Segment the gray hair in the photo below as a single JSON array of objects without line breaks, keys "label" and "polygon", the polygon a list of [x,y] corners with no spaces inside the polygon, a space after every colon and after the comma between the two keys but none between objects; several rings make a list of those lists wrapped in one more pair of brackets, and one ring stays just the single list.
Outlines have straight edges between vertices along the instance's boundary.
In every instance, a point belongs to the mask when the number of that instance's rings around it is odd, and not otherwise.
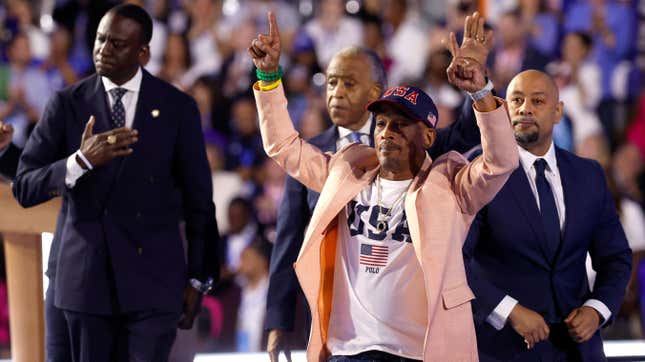
[{"label": "gray hair", "polygon": [[374,82],[380,86],[382,94],[387,88],[387,75],[382,61],[378,55],[372,50],[364,47],[356,46],[350,46],[339,51],[334,57],[340,56],[344,57],[363,56],[368,60],[371,70],[371,77]]}]

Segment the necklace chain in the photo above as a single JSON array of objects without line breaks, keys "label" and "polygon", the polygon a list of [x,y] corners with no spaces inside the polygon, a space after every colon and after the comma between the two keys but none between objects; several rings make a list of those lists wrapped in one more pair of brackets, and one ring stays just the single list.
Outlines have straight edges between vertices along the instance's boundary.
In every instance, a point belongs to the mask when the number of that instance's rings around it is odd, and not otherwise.
[{"label": "necklace chain", "polygon": [[[387,213],[383,214],[382,210],[381,199],[381,190],[380,175],[377,175],[377,202],[379,210],[377,228],[381,232],[385,231],[385,230],[388,225],[388,221],[390,217],[393,210],[396,206],[399,201],[403,200],[405,196],[410,184],[405,188],[393,203],[387,212]],[[384,215],[384,220],[381,220],[381,215]],[[413,181],[411,179],[410,183]]]}]

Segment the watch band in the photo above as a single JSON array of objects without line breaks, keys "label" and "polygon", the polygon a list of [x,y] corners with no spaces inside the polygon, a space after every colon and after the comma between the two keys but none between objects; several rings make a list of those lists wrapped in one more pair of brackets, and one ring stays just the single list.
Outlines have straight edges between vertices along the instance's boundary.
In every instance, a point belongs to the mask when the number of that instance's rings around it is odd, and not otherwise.
[{"label": "watch band", "polygon": [[211,289],[213,284],[213,278],[208,278],[206,282],[204,283],[195,278],[191,278],[189,281],[192,287],[201,293],[204,294],[208,293]]},{"label": "watch band", "polygon": [[491,93],[494,88],[494,86],[491,80],[489,78],[488,81],[485,86],[481,90],[471,93],[472,92],[467,92],[473,101],[477,101],[482,99],[490,93]]}]

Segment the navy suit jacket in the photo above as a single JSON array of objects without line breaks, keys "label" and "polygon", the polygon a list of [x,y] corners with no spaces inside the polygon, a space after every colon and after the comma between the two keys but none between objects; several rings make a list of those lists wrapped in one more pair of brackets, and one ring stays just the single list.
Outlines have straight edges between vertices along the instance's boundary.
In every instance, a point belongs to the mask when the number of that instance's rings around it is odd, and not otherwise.
[{"label": "navy suit jacket", "polygon": [[[631,264],[631,253],[601,167],[597,162],[579,157],[556,147],[556,156],[563,189],[566,214],[561,243],[557,250],[550,250],[546,241],[537,204],[524,169],[520,167],[514,171],[503,188],[489,204],[481,210],[474,221],[464,246],[464,256],[469,283],[477,299],[472,302],[480,356],[506,361],[526,349],[524,341],[512,328],[508,322],[501,331],[496,331],[485,319],[507,294],[513,297],[522,305],[541,314],[547,323],[561,323],[573,309],[582,306],[587,299],[596,299],[604,303],[614,315],[618,312],[630,276]],[[598,331],[590,341],[577,345],[585,360],[604,358],[600,335]],[[593,291],[589,287],[585,265],[588,251],[597,274]]]},{"label": "navy suit jacket", "polygon": [[[50,101],[30,137],[22,154],[13,188],[14,195],[20,204],[27,207],[39,204],[59,195],[63,198],[49,261],[48,275],[55,277],[55,305],[63,309],[96,314],[111,314],[154,309],[175,312],[181,311],[184,290],[190,276],[201,279],[217,275],[216,243],[218,238],[212,196],[212,187],[198,111],[194,99],[143,70],[143,76],[133,126],[139,133],[139,141],[132,146],[133,154],[117,158],[84,174],[70,190],[65,184],[67,157],[79,149],[82,132],[91,114],[96,118],[94,134],[110,130],[108,101],[100,76],[93,75],[55,94]],[[185,226],[187,264],[179,224],[183,219]]]},{"label": "navy suit jacket", "polygon": [[12,143],[10,143],[8,147],[4,153],[0,157],[0,175],[12,181],[15,176],[21,152],[19,148]]},{"label": "navy suit jacket", "polygon": [[[296,180],[288,176],[286,182],[284,195],[278,210],[277,223],[277,236],[271,257],[266,319],[265,325],[266,329],[293,330],[295,305],[300,289],[293,267],[303,241],[305,229],[318,199],[319,194],[308,189]],[[469,99],[464,104],[459,119],[446,129],[438,130],[435,142],[428,152],[433,159],[448,151],[453,150],[464,153],[480,143],[480,134],[475,119],[472,103]],[[332,127],[308,141],[324,152],[336,152],[336,143],[339,137],[337,126]],[[374,122],[372,122],[371,138],[373,136]]]}]

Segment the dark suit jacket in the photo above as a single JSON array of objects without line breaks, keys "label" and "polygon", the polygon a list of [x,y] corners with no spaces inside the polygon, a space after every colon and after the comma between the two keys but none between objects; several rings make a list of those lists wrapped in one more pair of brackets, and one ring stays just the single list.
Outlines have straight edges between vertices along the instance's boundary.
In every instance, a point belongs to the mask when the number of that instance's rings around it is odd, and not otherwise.
[{"label": "dark suit jacket", "polygon": [[[563,189],[566,213],[562,239],[558,250],[550,250],[545,238],[538,208],[523,167],[518,167],[502,189],[490,203],[481,210],[472,226],[464,247],[464,255],[469,283],[476,296],[473,307],[480,356],[506,360],[527,349],[523,340],[508,323],[501,331],[497,331],[485,320],[506,294],[516,299],[520,304],[541,314],[548,323],[561,323],[573,309],[582,306],[587,299],[596,299],[604,303],[614,315],[618,312],[630,276],[631,254],[601,167],[594,161],[581,158],[556,147],[556,156]],[[601,335],[597,332],[591,340],[578,346],[585,360],[603,358]],[[593,291],[589,290],[585,262],[588,251],[597,274]]]},{"label": "dark suit jacket", "polygon": [[[56,306],[63,309],[96,314],[108,314],[155,309],[165,311],[179,312],[182,308],[183,292],[189,277],[204,279],[218,269],[216,257],[207,258],[215,249],[212,244],[217,240],[211,180],[197,107],[192,98],[143,70],[143,75],[133,127],[139,131],[139,141],[132,146],[134,152],[130,156],[118,158],[83,175],[72,189],[65,187],[66,158],[79,148],[82,132],[91,114],[96,118],[94,134],[110,130],[107,96],[99,76],[93,75],[57,93],[50,101],[24,149],[13,188],[15,198],[25,207],[36,205],[59,195],[63,198],[49,262],[49,275],[55,276]],[[179,223],[185,221],[188,263],[185,262]]]},{"label": "dark suit jacket", "polygon": [[[295,305],[300,288],[293,267],[303,241],[304,232],[317,201],[319,194],[310,190],[291,177],[287,177],[284,195],[278,210],[277,223],[277,235],[270,262],[270,281],[267,301],[266,328],[270,329],[293,330]],[[453,150],[460,152],[466,152],[480,142],[480,134],[476,123],[471,101],[467,100],[463,105],[462,112],[459,119],[446,129],[439,130],[434,144],[428,151],[431,157],[435,158],[448,151]],[[336,152],[336,143],[339,137],[337,127],[333,126],[314,138],[308,141],[325,152]],[[371,133],[373,135],[374,122],[373,121]]]},{"label": "dark suit jacket", "polygon": [[22,150],[20,149],[11,142],[8,147],[4,153],[0,157],[0,175],[12,181],[15,176],[19,160]]}]

